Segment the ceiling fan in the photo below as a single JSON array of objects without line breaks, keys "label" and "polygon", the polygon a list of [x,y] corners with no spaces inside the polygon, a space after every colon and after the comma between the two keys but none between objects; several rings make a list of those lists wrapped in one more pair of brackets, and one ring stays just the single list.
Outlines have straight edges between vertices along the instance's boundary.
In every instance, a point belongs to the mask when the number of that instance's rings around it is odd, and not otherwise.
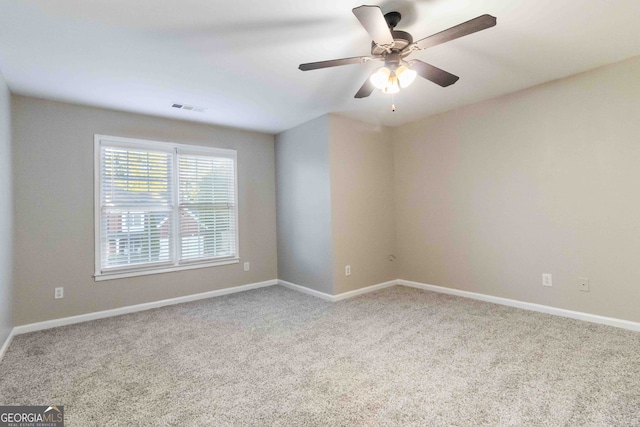
[{"label": "ceiling fan", "polygon": [[355,95],[355,99],[368,97],[376,87],[386,93],[395,93],[412,83],[417,74],[443,87],[454,84],[460,77],[417,59],[407,59],[413,52],[429,48],[488,28],[495,26],[497,21],[495,17],[485,14],[443,31],[414,42],[411,34],[394,29],[402,18],[399,12],[390,12],[383,15],[381,9],[377,6],[362,5],[353,9],[353,13],[372,38],[371,55],[300,64],[299,69],[305,71],[366,62],[371,61],[384,61],[385,65],[377,70],[368,78]]}]

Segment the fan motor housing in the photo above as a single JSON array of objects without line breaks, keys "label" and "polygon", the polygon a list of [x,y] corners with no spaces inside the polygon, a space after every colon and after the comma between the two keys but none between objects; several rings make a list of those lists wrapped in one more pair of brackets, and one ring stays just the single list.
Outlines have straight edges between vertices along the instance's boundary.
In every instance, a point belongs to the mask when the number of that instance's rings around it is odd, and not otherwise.
[{"label": "fan motor housing", "polygon": [[[395,43],[391,49],[391,52],[398,52],[402,51],[405,47],[413,43],[413,39],[410,33],[402,31],[392,30],[391,32]],[[386,49],[372,42],[371,54],[375,56],[383,56],[388,53]]]}]

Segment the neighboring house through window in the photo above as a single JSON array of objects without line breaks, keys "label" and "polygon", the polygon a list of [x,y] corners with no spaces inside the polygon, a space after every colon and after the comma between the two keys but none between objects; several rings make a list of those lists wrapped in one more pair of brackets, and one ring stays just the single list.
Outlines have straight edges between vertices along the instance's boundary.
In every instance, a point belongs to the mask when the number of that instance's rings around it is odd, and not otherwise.
[{"label": "neighboring house through window", "polygon": [[223,149],[95,135],[96,262],[96,280],[234,263],[239,261],[238,238],[237,181],[236,167],[237,159],[236,151]]}]

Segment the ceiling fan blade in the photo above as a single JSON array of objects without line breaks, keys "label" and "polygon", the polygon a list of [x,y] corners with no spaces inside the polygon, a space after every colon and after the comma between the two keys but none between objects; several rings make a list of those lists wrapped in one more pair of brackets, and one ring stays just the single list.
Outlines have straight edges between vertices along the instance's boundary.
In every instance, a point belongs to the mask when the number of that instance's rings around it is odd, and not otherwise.
[{"label": "ceiling fan blade", "polygon": [[426,63],[418,60],[411,60],[410,68],[417,72],[418,75],[443,87],[449,86],[455,83],[460,78],[448,72]]},{"label": "ceiling fan blade", "polygon": [[364,98],[370,96],[373,91],[375,88],[373,84],[371,83],[370,78],[367,78],[367,79],[358,91],[354,97],[357,98]]},{"label": "ceiling fan blade", "polygon": [[370,6],[362,5],[351,10],[357,18],[376,44],[382,46],[391,46],[394,44],[394,40],[390,30],[382,12],[378,6]]},{"label": "ceiling fan blade", "polygon": [[352,64],[363,63],[371,59],[371,57],[363,56],[359,57],[354,57],[323,61],[301,64],[299,65],[299,69],[303,71],[307,71],[312,70],[339,66]]},{"label": "ceiling fan blade", "polygon": [[443,31],[427,37],[420,40],[415,43],[419,49],[424,49],[456,39],[494,26],[497,24],[497,19],[490,15],[486,14],[483,15]]}]

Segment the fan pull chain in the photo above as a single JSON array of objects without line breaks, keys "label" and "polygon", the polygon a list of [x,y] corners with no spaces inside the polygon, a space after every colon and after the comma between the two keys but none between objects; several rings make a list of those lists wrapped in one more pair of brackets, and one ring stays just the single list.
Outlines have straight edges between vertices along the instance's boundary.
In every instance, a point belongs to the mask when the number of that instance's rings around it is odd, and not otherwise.
[{"label": "fan pull chain", "polygon": [[395,112],[396,111],[395,102],[395,97],[393,93],[391,94],[392,96],[392,107],[391,105],[392,112]]}]

